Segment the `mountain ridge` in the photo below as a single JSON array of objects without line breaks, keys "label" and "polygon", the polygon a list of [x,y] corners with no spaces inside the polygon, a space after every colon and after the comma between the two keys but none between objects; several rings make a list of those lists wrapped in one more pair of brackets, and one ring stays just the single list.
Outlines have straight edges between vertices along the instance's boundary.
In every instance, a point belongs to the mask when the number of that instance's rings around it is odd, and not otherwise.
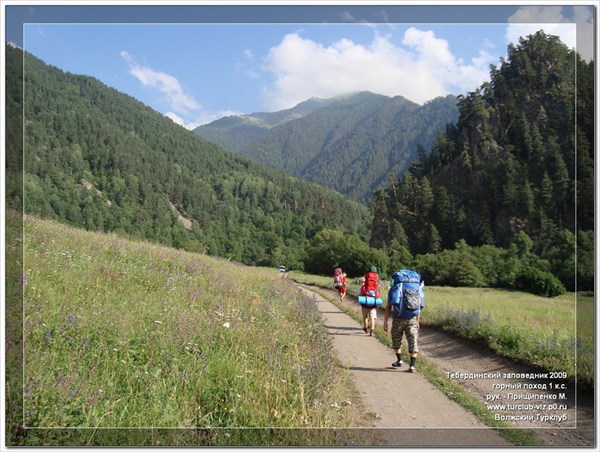
[{"label": "mountain ridge", "polygon": [[[362,91],[324,100],[312,98],[290,109],[271,113],[258,113],[221,120],[196,128],[193,132],[227,149],[269,166],[282,169],[287,173],[322,185],[363,202],[367,202],[375,190],[383,187],[388,174],[401,175],[416,158],[418,145],[430,149],[437,134],[458,117],[455,97],[451,95],[434,99],[421,106],[401,96],[390,97],[366,91]],[[270,122],[269,127],[256,123],[249,125],[247,118],[262,120],[262,115],[268,119],[279,118],[279,123]]]},{"label": "mountain ridge", "polygon": [[254,112],[250,114],[234,115],[229,115],[218,119],[208,124],[200,126],[193,130],[198,135],[228,150],[238,153],[240,153],[240,149],[246,142],[261,138],[272,128],[291,120],[298,119],[323,106],[323,104],[327,104],[328,100],[313,97],[291,108],[275,112]]}]

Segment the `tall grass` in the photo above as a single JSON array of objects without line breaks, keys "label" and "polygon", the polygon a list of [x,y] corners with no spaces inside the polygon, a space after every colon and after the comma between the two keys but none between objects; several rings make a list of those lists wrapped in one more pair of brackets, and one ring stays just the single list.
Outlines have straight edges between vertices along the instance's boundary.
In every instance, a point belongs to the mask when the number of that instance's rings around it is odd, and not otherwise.
[{"label": "tall grass", "polygon": [[[348,427],[357,420],[338,408],[349,392],[334,365],[333,349],[314,304],[274,269],[249,268],[231,262],[145,243],[126,241],[116,236],[91,233],[27,216],[24,227],[24,338],[24,422],[27,427],[188,428],[259,428]],[[218,440],[230,444],[231,434]],[[287,441],[303,442],[297,435]]]},{"label": "tall grass", "polygon": [[22,407],[23,403],[22,384],[23,354],[23,347],[22,328],[23,320],[22,303],[23,289],[25,282],[22,271],[23,260],[22,217],[20,213],[7,208],[5,218],[5,319],[4,331],[5,345],[5,398],[6,432],[7,444],[22,437],[23,413]]},{"label": "tall grass", "polygon": [[435,326],[457,335],[482,342],[499,353],[550,371],[565,371],[573,381],[576,377],[582,386],[592,385],[594,372],[593,361],[593,297],[584,297],[567,294],[551,299],[521,292],[490,289],[428,287],[427,292],[427,308],[422,317],[422,324]]}]

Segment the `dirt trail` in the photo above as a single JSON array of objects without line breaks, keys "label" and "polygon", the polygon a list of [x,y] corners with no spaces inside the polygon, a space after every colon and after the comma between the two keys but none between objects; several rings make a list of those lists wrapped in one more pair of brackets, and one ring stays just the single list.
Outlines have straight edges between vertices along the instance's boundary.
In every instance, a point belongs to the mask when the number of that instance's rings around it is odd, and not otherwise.
[{"label": "dirt trail", "polygon": [[[314,298],[318,309],[324,317],[324,325],[332,336],[339,359],[347,368],[368,410],[374,414],[374,427],[379,428],[378,441],[384,445],[497,446],[509,445],[498,432],[486,426],[473,415],[449,399],[418,373],[412,375],[404,368],[396,369],[391,367],[394,356],[392,351],[376,339],[365,334],[359,324],[328,301],[337,294],[332,290],[298,285],[300,289]],[[467,379],[457,376],[467,374],[498,374],[511,373],[520,374],[541,372],[495,354],[486,348],[430,328],[422,327],[420,333],[420,356],[437,365],[440,370],[461,384],[482,401],[509,408],[514,411],[491,411],[503,415],[525,415],[524,419],[511,423],[516,427],[534,429],[539,440],[549,446],[594,447],[594,405],[593,394],[579,393],[575,404],[576,391],[567,385],[559,390],[533,390],[530,385],[563,383],[558,380],[544,380],[477,378]],[[359,312],[360,307],[353,296],[347,295],[345,304]],[[380,308],[377,323],[381,327],[384,312]],[[560,409],[548,409],[555,403]],[[509,389],[501,388],[500,384],[509,385]]]}]

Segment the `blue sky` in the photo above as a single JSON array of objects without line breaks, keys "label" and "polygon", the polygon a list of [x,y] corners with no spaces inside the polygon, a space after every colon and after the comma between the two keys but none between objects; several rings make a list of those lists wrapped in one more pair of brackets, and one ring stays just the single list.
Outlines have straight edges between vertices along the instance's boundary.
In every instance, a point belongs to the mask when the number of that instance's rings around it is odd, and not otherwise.
[{"label": "blue sky", "polygon": [[353,8],[336,7],[326,12],[308,6],[291,12],[271,9],[273,15],[265,14],[265,9],[238,9],[234,15],[230,9],[215,15],[205,14],[200,3],[195,10],[169,6],[158,12],[141,5],[126,11],[100,4],[94,11],[82,7],[53,9],[36,6],[20,9],[12,17],[8,9],[7,20],[22,23],[22,28],[7,26],[6,41],[13,41],[47,63],[73,73],[94,76],[109,86],[128,94],[190,129],[226,115],[279,110],[291,107],[311,97],[326,98],[350,92],[366,90],[390,96],[400,95],[420,104],[438,96],[468,93],[489,79],[489,65],[497,65],[506,54],[508,44],[541,28],[549,34],[557,34],[570,47],[576,47],[587,61],[593,56],[593,13],[591,7],[556,6],[543,8],[533,5],[503,5],[491,11],[482,7],[461,7],[455,10],[433,6],[420,10],[389,6]]}]

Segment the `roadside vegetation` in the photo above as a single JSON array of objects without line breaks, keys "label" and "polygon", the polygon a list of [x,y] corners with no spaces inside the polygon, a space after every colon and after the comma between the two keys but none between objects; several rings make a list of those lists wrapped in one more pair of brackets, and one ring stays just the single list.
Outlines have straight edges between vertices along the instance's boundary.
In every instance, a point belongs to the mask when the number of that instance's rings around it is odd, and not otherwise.
[{"label": "roadside vegetation", "polygon": [[5,412],[7,444],[19,438],[22,434],[21,427],[23,423],[23,398],[22,394],[23,344],[22,327],[23,323],[22,302],[23,294],[22,251],[23,247],[22,226],[22,217],[21,213],[7,208],[5,215],[5,308],[5,323],[4,327],[5,341]]},{"label": "roadside vegetation", "polygon": [[[189,429],[207,432],[178,439],[178,445],[249,445],[338,445],[334,428],[355,427],[361,420],[345,375],[336,368],[332,346],[313,303],[294,289],[292,283],[275,269],[253,268],[223,260],[147,243],[127,241],[117,236],[87,232],[49,221],[26,216],[24,224],[24,413],[29,445],[66,444],[53,429],[59,427],[91,428],[88,440],[94,445],[102,445],[107,435],[94,429]],[[325,429],[304,435],[280,430],[308,427]]]},{"label": "roadside vegetation", "polygon": [[423,323],[463,337],[483,343],[498,353],[550,371],[567,372],[570,381],[576,380],[580,387],[592,387],[594,379],[594,333],[593,296],[566,294],[550,299],[521,292],[490,289],[429,287],[427,291],[428,310],[423,317]]}]

